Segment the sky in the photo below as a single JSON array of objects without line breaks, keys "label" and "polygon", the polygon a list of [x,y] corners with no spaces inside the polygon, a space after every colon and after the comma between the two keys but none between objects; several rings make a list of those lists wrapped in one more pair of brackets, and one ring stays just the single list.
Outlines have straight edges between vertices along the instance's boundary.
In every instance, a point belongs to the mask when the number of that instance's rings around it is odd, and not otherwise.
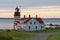
[{"label": "sky", "polygon": [[38,17],[45,18],[60,18],[60,0],[0,0],[0,18],[13,18],[14,17],[13,14],[14,16],[15,7],[18,6],[19,6],[19,8],[21,11],[21,16],[22,18],[25,14],[27,18],[30,13],[31,17],[36,17],[34,16],[38,15]]}]

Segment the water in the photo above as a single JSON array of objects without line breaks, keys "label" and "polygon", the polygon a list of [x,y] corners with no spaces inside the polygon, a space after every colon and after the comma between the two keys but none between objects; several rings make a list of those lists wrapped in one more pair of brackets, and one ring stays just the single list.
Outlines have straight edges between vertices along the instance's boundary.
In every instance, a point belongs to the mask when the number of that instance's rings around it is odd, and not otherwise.
[{"label": "water", "polygon": [[[9,19],[5,18],[0,18],[0,29],[13,29],[13,19],[11,18],[7,18]],[[48,24],[53,23],[51,24],[56,24],[60,25],[60,18],[49,18],[51,19],[47,18],[43,18],[43,20],[45,24]],[[47,25],[46,27],[48,27]]]},{"label": "water", "polygon": [[56,25],[54,24],[60,25],[60,18],[43,18],[44,23],[47,24],[53,24]]},{"label": "water", "polygon": [[48,26],[51,24],[56,25],[60,25],[60,18],[43,18],[43,20],[47,28],[52,27],[53,28],[58,27],[60,26]]},{"label": "water", "polygon": [[0,19],[0,29],[13,29],[13,19],[1,18]]}]

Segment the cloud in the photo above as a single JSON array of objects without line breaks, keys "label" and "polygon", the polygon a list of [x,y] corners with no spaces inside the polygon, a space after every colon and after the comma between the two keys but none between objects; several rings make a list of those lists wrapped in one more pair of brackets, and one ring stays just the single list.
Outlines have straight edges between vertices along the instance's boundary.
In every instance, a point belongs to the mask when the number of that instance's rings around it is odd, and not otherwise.
[{"label": "cloud", "polygon": [[[38,17],[45,18],[52,18],[57,17],[55,18],[60,18],[60,6],[42,6],[38,7],[33,7],[21,8],[21,16],[22,18],[25,14],[27,18],[30,13],[31,17],[36,17],[34,16],[38,15]],[[14,14],[15,10],[13,9],[0,9],[0,18],[3,17],[10,18],[14,16]]]},{"label": "cloud", "polygon": [[17,6],[18,5],[20,5],[20,0],[0,0],[0,8],[13,8]]},{"label": "cloud", "polygon": [[60,0],[22,0],[21,3],[22,6],[25,7],[36,6],[40,6],[51,5],[60,5]]},{"label": "cloud", "polygon": [[29,7],[42,6],[48,6],[46,5],[51,6],[53,5],[54,6],[59,6],[60,4],[60,0],[0,0],[0,8],[13,8],[17,6],[18,5],[22,7]]},{"label": "cloud", "polygon": [[25,15],[28,17],[29,13],[32,17],[36,17],[34,16],[38,15],[38,17],[47,18],[52,18],[57,17],[55,18],[60,18],[60,6],[42,6],[38,7],[29,7],[21,9],[22,11],[21,12],[22,18],[24,14]]}]

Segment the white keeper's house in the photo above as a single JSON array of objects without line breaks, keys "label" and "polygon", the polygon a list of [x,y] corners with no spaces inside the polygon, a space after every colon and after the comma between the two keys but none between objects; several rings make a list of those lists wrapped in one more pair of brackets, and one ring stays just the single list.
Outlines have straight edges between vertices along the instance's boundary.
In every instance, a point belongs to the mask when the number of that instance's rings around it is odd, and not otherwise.
[{"label": "white keeper's house", "polygon": [[[23,31],[36,31],[45,30],[45,25],[42,19],[37,17],[37,14],[35,18],[32,18],[30,14],[28,18],[27,19],[24,14],[24,17],[25,18],[16,19],[18,20],[15,19],[14,23],[15,21],[14,25],[15,23],[14,29],[20,30]],[[18,14],[18,11],[17,12]],[[18,16],[18,15],[17,14],[17,16]],[[16,18],[16,17],[15,16],[15,18]]]},{"label": "white keeper's house", "polygon": [[20,24],[18,24],[17,29],[21,30],[22,31],[36,31],[45,30],[45,26],[44,23],[41,18],[37,18],[37,16],[36,14],[36,18],[32,18],[31,19],[30,14],[28,18],[25,18],[25,14],[23,19],[22,17],[20,20]]}]

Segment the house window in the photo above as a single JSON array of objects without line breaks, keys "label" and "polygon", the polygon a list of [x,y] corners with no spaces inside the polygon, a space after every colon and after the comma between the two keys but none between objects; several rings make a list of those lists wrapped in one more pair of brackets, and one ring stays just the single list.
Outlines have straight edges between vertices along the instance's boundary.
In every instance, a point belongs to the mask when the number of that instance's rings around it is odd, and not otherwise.
[{"label": "house window", "polygon": [[29,25],[29,31],[31,27]]},{"label": "house window", "polygon": [[33,23],[36,24],[36,22]]},{"label": "house window", "polygon": [[41,30],[43,27],[44,26],[41,26]]},{"label": "house window", "polygon": [[37,31],[37,27],[36,25],[36,29]]},{"label": "house window", "polygon": [[29,23],[32,24],[32,22]]}]

